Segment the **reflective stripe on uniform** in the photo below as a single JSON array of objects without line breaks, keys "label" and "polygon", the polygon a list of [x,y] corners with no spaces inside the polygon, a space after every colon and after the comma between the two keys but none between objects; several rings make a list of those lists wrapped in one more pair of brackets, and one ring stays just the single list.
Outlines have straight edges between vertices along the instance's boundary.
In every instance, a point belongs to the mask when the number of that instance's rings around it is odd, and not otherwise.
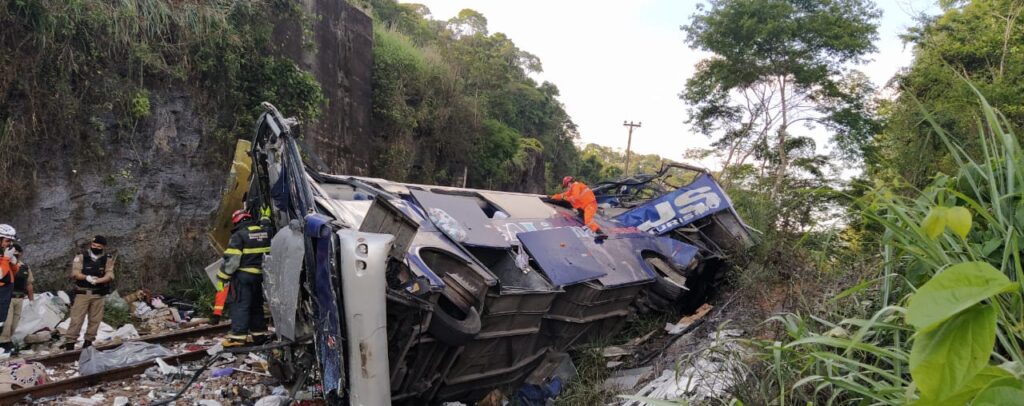
[{"label": "reflective stripe on uniform", "polygon": [[221,279],[231,279],[231,276],[222,272],[223,271],[218,271],[217,273],[217,277]]},{"label": "reflective stripe on uniform", "polygon": [[244,254],[253,254],[268,253],[272,252],[270,247],[261,247],[259,248],[246,248],[242,250],[243,255]]},{"label": "reflective stripe on uniform", "polygon": [[236,248],[228,248],[224,250],[224,255],[242,255],[242,250],[240,250]]},{"label": "reflective stripe on uniform", "polygon": [[246,228],[250,231],[257,231],[261,230],[262,227],[258,226],[250,226]]},{"label": "reflective stripe on uniform", "polygon": [[239,268],[239,270],[245,272],[255,274],[260,274],[262,273],[261,269],[257,268]]}]

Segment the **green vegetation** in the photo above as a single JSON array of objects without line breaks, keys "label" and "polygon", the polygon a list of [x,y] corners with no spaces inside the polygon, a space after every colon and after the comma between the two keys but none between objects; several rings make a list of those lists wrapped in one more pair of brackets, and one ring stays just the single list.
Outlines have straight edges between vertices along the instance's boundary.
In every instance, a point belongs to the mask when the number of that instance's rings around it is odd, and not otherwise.
[{"label": "green vegetation", "polygon": [[529,74],[542,72],[538,57],[518,48],[504,33],[489,33],[486,17],[468,8],[447,21],[431,19],[428,8],[415,4],[399,4],[393,0],[363,0],[362,4],[374,18],[375,36],[373,81],[374,95],[373,117],[375,142],[387,146],[374,161],[373,173],[398,180],[444,184],[461,184],[465,172],[468,186],[498,189],[523,190],[538,182],[541,189],[556,188],[563,175],[586,172],[585,179],[597,181],[605,164],[596,160],[584,161],[574,142],[578,137],[575,126],[558,100],[558,88],[552,83],[536,83]]},{"label": "green vegetation", "polygon": [[833,300],[870,299],[874,304],[861,313],[833,322],[831,315],[811,317],[789,314],[771,318],[782,325],[788,337],[780,341],[755,341],[768,367],[764,378],[777,385],[775,396],[757,401],[778,404],[828,399],[837,404],[867,403],[888,404],[1004,404],[1024,393],[1020,370],[1024,334],[1020,329],[1024,266],[1019,255],[1024,217],[1020,215],[1024,179],[1019,172],[1024,162],[1017,138],[1004,118],[980,97],[985,126],[978,129],[977,140],[985,152],[979,161],[967,154],[937,122],[929,120],[961,168],[954,176],[940,175],[922,192],[905,195],[896,193],[901,185],[878,184],[859,203],[866,222],[879,228],[879,238],[885,258],[878,275],[837,295]]},{"label": "green vegetation", "polygon": [[[0,160],[0,171],[9,180],[0,184],[0,192],[9,202],[28,197],[32,190],[32,153],[48,151],[51,145],[64,145],[66,151],[80,151],[103,156],[103,138],[109,134],[115,139],[130,139],[139,124],[152,116],[155,97],[168,88],[181,88],[193,91],[207,108],[216,133],[243,135],[250,131],[261,101],[272,100],[283,110],[307,119],[317,118],[324,100],[317,82],[287,59],[267,55],[272,26],[267,16],[274,12],[288,16],[297,12],[284,2],[219,0],[202,2],[183,2],[164,0],[131,0],[116,2],[96,0],[11,0],[0,6],[0,89],[0,145],[5,146],[5,159]],[[76,161],[86,157],[71,156]]]},{"label": "green vegetation", "polygon": [[877,128],[864,102],[873,89],[864,74],[848,71],[847,64],[861,61],[865,54],[873,51],[879,12],[869,0],[804,1],[754,0],[712,0],[708,8],[701,8],[684,29],[691,47],[714,54],[697,64],[697,71],[688,81],[681,97],[691,106],[689,123],[701,133],[718,137],[714,145],[723,152],[723,176],[728,177],[745,166],[758,166],[761,177],[771,173],[774,180],[771,190],[774,194],[789,186],[786,181],[801,170],[813,173],[823,158],[815,155],[814,140],[792,134],[793,126],[818,124],[834,130],[834,143],[846,156],[855,157]]},{"label": "green vegetation", "polygon": [[[896,95],[886,100],[874,100],[868,86],[840,58],[810,72],[832,72],[808,89],[812,95],[835,86],[842,94],[809,117],[833,132],[837,156],[815,156],[813,145],[800,145],[777,127],[763,133],[764,122],[748,119],[766,91],[748,85],[759,82],[760,69],[773,67],[756,59],[806,50],[806,46],[788,47],[777,53],[762,49],[748,55],[749,47],[730,47],[742,41],[767,47],[793,35],[785,17],[773,18],[778,24],[747,24],[760,16],[798,8],[797,19],[807,18],[823,8],[870,16],[871,5],[862,1],[721,0],[698,14],[686,29],[690,41],[718,54],[700,65],[681,97],[690,102],[694,128],[719,137],[712,150],[698,152],[720,156],[728,165],[720,175],[745,222],[764,232],[761,246],[741,256],[733,287],[752,302],[769,304],[758,310],[768,320],[754,328],[755,339],[737,340],[755,356],[726,401],[763,405],[812,404],[960,405],[1013,404],[1024,397],[1024,333],[1020,327],[1024,314],[1024,266],[1021,261],[1021,231],[1024,227],[1024,156],[1020,148],[1020,91],[1023,30],[1017,22],[1024,3],[1006,0],[942,1],[943,15],[923,20],[904,37],[916,51],[912,66],[894,79]],[[827,169],[839,162],[864,162],[865,172],[851,183],[839,182]],[[843,35],[874,30],[846,29],[832,37],[827,27],[818,36],[837,41]],[[863,49],[864,43],[846,38],[838,45]],[[822,28],[805,20],[797,31]],[[799,70],[783,74],[782,78],[799,81]],[[859,22],[858,18],[844,18],[839,27]],[[829,59],[851,55],[827,51]],[[815,58],[796,58],[802,65]],[[772,13],[748,13],[751,8]]]},{"label": "green vegetation", "polygon": [[1024,2],[1009,0],[979,0],[975,1],[944,1],[947,8],[941,16],[926,19],[903,38],[914,46],[915,58],[909,70],[895,78],[901,91],[896,99],[885,105],[887,129],[876,138],[870,152],[864,157],[870,173],[875,178],[903,178],[912,186],[919,188],[927,186],[936,172],[954,173],[960,168],[933,127],[925,119],[923,111],[927,111],[955,142],[975,157],[982,153],[982,147],[975,136],[977,121],[976,96],[964,77],[982,93],[993,107],[999,110],[1013,127],[1020,128],[1024,123],[1024,103],[1020,96],[1024,89],[1024,32],[1017,17],[1024,11]]},{"label": "green vegetation", "polygon": [[119,308],[111,306],[105,306],[103,316],[103,321],[115,329],[119,328],[126,324],[132,323],[132,316],[130,310],[126,308]]}]

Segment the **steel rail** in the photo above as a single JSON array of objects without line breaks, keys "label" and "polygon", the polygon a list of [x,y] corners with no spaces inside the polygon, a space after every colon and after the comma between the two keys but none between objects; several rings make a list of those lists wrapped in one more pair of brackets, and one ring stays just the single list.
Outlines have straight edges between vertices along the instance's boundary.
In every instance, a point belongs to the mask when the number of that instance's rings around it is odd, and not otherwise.
[{"label": "steel rail", "polygon": [[[219,334],[227,332],[230,328],[230,323],[221,323],[221,324],[189,328],[165,333],[143,336],[137,339],[105,344],[96,346],[97,350],[106,350],[115,348],[128,341],[138,341],[150,343],[161,343],[174,342],[206,335]],[[77,349],[69,351],[29,358],[25,360],[29,362],[37,362],[48,366],[56,364],[72,362],[78,360],[82,349]]]},{"label": "steel rail", "polygon": [[[81,376],[32,387],[24,388],[0,394],[0,406],[14,405],[20,402],[31,404],[37,399],[57,395],[69,391],[97,385],[102,383],[123,380],[142,373],[151,366],[156,365],[155,359],[106,371],[99,373]],[[170,365],[177,365],[202,359],[208,355],[205,348],[168,357],[162,359]]]}]

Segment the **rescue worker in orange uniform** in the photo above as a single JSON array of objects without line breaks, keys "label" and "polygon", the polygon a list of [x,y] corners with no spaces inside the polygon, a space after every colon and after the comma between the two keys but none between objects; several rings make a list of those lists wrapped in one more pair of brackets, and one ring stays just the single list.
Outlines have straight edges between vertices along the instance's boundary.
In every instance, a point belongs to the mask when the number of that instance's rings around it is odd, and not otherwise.
[{"label": "rescue worker in orange uniform", "polygon": [[562,181],[563,188],[567,188],[565,192],[556,194],[550,197],[554,200],[563,200],[569,202],[575,210],[582,211],[583,223],[597,235],[597,239],[604,239],[608,237],[601,229],[594,219],[598,207],[595,195],[587,185],[579,181],[575,181],[572,176],[565,176]]},{"label": "rescue worker in orange uniform", "polygon": [[15,276],[19,270],[21,265],[15,253],[14,243],[17,239],[16,234],[16,230],[11,226],[7,224],[0,224],[0,330],[4,326],[11,301],[15,279]]}]

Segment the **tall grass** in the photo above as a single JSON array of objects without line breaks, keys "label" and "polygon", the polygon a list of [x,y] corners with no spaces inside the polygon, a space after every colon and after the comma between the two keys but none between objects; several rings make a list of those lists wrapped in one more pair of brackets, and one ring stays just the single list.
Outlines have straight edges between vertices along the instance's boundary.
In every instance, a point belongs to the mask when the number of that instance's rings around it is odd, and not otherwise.
[{"label": "tall grass", "polygon": [[[1024,275],[1020,254],[1021,231],[1024,227],[1024,163],[1017,136],[1004,117],[979,94],[978,137],[983,147],[981,156],[970,156],[925,112],[926,116],[961,168],[953,175],[938,174],[930,186],[907,197],[893,191],[906,185],[880,182],[858,203],[865,220],[881,230],[882,255],[886,261],[878,276],[838,294],[830,301],[871,301],[873,310],[860,317],[835,319],[833,314],[813,315],[787,314],[773,317],[767,322],[781,326],[786,336],[780,339],[747,341],[758,350],[761,368],[749,393],[739,386],[736,397],[748,404],[856,404],[860,405],[947,404],[983,403],[1024,394],[1021,378],[1024,309],[1021,298]],[[944,315],[937,327],[915,322],[920,314],[940,312],[944,302],[962,306]],[[958,290],[983,285],[982,277],[1007,281],[972,299]],[[991,323],[995,333],[990,344],[984,338],[988,319],[982,316],[994,311]],[[920,304],[933,299],[939,304],[930,309]],[[956,282],[937,290],[945,282],[959,277]],[[938,349],[938,343],[956,343]],[[982,272],[991,268],[993,275]]]}]

